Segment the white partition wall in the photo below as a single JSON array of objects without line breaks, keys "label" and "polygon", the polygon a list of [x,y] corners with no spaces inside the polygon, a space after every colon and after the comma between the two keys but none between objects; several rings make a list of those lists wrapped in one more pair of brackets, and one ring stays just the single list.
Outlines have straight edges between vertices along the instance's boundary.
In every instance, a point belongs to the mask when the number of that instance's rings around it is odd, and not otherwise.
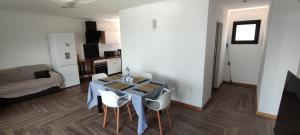
[{"label": "white partition wall", "polygon": [[290,0],[286,1],[280,0],[273,0],[271,10],[270,27],[268,32],[269,34],[267,38],[266,54],[262,75],[262,80],[259,89],[260,90],[258,111],[261,112],[270,114],[277,115],[285,82],[287,71],[291,71],[292,73],[297,74],[299,64],[300,56],[300,47],[299,43],[300,27],[299,28],[300,20],[300,2],[297,0]]},{"label": "white partition wall", "polygon": [[16,67],[26,65],[45,64],[50,65],[51,63],[49,50],[48,43],[47,34],[53,32],[66,32],[75,33],[76,53],[82,55],[83,53],[82,45],[84,41],[84,21],[80,19],[71,18],[46,15],[34,13],[29,13],[13,11],[9,11],[1,10],[0,13],[0,52],[0,62],[1,60],[0,69]]},{"label": "white partition wall", "polygon": [[127,9],[120,12],[121,37],[122,45],[122,54],[123,68],[128,66],[133,70],[153,73],[155,79],[167,81],[172,87],[176,87],[176,91],[174,93],[174,99],[195,106],[202,107],[203,103],[203,93],[204,71],[205,56],[208,15],[209,0],[166,0],[161,2]]},{"label": "white partition wall", "polygon": [[300,79],[300,60],[299,60],[298,73],[299,74],[297,74]]}]

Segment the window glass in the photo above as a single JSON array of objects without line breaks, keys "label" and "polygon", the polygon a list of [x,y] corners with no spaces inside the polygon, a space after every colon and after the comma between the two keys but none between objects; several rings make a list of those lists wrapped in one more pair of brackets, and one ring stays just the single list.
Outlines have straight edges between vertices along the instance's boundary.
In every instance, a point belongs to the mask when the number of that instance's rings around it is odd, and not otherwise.
[{"label": "window glass", "polygon": [[236,33],[236,37],[235,40],[238,41],[244,41],[255,40],[255,36],[256,24],[250,24],[246,25],[237,25]]}]

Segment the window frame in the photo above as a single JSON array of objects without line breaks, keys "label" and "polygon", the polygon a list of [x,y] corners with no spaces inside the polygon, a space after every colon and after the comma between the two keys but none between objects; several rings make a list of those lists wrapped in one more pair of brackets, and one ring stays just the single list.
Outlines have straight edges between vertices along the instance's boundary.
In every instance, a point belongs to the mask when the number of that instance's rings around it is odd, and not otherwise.
[{"label": "window frame", "polygon": [[[231,44],[258,44],[259,42],[260,31],[261,25],[261,20],[248,20],[244,21],[234,21],[233,24],[232,35]],[[240,25],[248,25],[250,24],[256,24],[255,34],[255,38],[254,40],[250,40],[238,41],[236,39],[236,34],[237,26]]]}]

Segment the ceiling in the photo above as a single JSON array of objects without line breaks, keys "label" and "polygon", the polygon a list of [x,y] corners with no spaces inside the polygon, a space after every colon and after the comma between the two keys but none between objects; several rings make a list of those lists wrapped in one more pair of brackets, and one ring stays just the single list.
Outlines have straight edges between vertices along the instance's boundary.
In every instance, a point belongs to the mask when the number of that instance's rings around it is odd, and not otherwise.
[{"label": "ceiling", "polygon": [[[124,9],[145,4],[156,2],[161,0],[97,0],[93,3],[79,6],[75,8],[63,8],[52,0],[0,0],[0,10],[9,10],[25,12],[29,12],[52,15],[69,17],[98,20],[101,19],[115,20],[118,19],[118,11]],[[269,4],[271,0],[247,0],[247,2],[241,2],[244,0],[219,0],[224,7],[228,9],[234,9],[254,7],[260,6],[264,6]]]},{"label": "ceiling", "polygon": [[29,12],[45,14],[60,16],[71,17],[87,19],[92,19],[96,20],[101,19],[108,19],[113,20],[118,18],[118,12],[119,10],[128,8],[136,6],[150,3],[158,1],[162,1],[160,0],[96,0],[96,2],[90,4],[82,5],[79,6],[75,8],[63,8],[52,0],[0,0],[0,10],[9,10],[25,12]]},{"label": "ceiling", "polygon": [[244,0],[219,0],[222,4],[224,7],[225,8],[229,9],[233,9],[248,8],[253,7],[266,6],[270,4],[271,0],[246,0],[248,2],[243,2]]}]

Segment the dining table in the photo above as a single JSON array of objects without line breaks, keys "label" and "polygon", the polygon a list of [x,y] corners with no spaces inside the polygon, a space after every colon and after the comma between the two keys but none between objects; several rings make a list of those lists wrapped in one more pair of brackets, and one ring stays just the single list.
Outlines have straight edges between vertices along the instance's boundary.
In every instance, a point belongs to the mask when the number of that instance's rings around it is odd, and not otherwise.
[{"label": "dining table", "polygon": [[[101,98],[99,101],[98,97],[101,97],[99,90],[106,90],[113,91],[117,94],[129,94],[131,97],[131,102],[136,113],[138,117],[137,133],[140,135],[144,133],[144,132],[148,127],[147,121],[146,119],[145,112],[144,99],[147,98],[154,99],[159,96],[161,92],[163,89],[168,87],[166,83],[161,81],[156,81],[149,79],[145,79],[139,82],[126,82],[122,76],[123,75],[115,75],[113,80],[109,80],[101,79],[89,82],[87,105],[89,110],[96,106],[101,107],[102,107],[102,105]],[[141,87],[146,85],[147,84],[154,84],[159,86],[150,91],[145,91],[139,90]],[[123,83],[128,85],[129,87],[126,88],[121,90],[113,87],[109,87],[111,86],[109,85],[114,83]],[[118,76],[120,77],[115,77]]]}]

